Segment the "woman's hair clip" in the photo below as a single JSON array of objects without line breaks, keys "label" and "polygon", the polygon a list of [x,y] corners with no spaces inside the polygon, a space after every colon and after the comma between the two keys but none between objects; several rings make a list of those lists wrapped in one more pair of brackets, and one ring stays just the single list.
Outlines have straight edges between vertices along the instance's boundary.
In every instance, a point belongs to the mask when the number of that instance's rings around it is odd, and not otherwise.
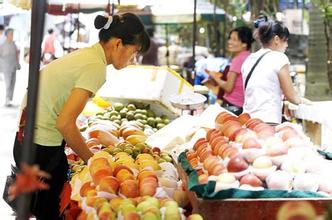
[{"label": "woman's hair clip", "polygon": [[261,24],[262,24],[268,21],[267,17],[263,15],[264,16],[259,16],[254,22],[254,26],[255,28],[259,28]]},{"label": "woman's hair clip", "polygon": [[111,16],[109,16],[108,19],[107,23],[104,25],[103,29],[109,29],[110,26],[113,21],[113,17]]}]

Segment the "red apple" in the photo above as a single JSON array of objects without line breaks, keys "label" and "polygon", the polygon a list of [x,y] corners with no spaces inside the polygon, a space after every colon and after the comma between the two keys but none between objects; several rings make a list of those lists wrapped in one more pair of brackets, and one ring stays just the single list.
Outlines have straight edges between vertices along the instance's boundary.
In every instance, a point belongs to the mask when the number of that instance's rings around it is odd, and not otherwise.
[{"label": "red apple", "polygon": [[231,158],[227,165],[227,170],[230,172],[240,172],[247,169],[249,166],[247,162],[241,157],[240,156],[236,156],[232,158]]},{"label": "red apple", "polygon": [[262,187],[263,185],[262,181],[255,175],[253,174],[247,174],[243,176],[240,180],[240,185],[245,185],[243,184],[249,185],[255,187]]}]

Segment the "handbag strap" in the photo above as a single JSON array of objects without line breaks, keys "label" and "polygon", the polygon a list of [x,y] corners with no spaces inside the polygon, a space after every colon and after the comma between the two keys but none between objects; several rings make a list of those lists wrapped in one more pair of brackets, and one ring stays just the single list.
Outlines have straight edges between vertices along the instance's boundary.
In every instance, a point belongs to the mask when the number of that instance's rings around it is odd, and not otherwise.
[{"label": "handbag strap", "polygon": [[245,83],[244,90],[246,90],[248,82],[251,77],[254,70],[263,57],[268,53],[272,51],[268,51],[266,52],[260,56],[256,62],[253,66],[248,74],[247,79],[246,77]]}]

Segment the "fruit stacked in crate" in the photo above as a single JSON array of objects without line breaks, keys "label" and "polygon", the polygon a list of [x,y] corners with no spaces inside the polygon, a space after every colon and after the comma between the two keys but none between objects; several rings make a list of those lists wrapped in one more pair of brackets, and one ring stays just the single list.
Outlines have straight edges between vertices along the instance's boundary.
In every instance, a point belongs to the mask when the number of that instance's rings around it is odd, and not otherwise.
[{"label": "fruit stacked in crate", "polygon": [[198,139],[192,149],[186,152],[187,159],[192,167],[197,171],[199,183],[206,184],[210,180],[216,181],[215,192],[226,189],[233,188],[238,188],[248,190],[262,190],[266,189],[289,190],[295,190],[317,192],[321,195],[328,196],[332,195],[332,175],[329,171],[332,167],[332,162],[325,159],[322,155],[317,152],[317,146],[313,145],[309,138],[305,136],[300,126],[298,125],[286,122],[275,127],[267,124],[258,119],[252,118],[247,114],[243,113],[238,117],[226,112],[222,112],[216,118],[215,122],[216,128],[208,131],[205,138]]},{"label": "fruit stacked in crate", "polygon": [[[145,147],[144,143],[148,136],[149,136],[159,129],[160,129],[170,122],[167,116],[161,115],[163,116],[157,117],[153,111],[149,109],[149,106],[142,103],[131,103],[124,105],[121,103],[115,103],[112,105],[99,97],[89,104],[95,103],[98,104],[97,112],[92,113],[88,116],[81,115],[81,116],[78,122],[81,131],[86,140],[87,145],[93,152],[97,152],[103,149],[116,152],[125,151],[131,154],[136,155],[141,152]],[[78,158],[77,155],[68,148],[66,151],[68,159],[70,163],[72,172],[77,172],[83,169],[83,161]],[[160,161],[172,161],[168,154],[161,154],[159,160]]]}]

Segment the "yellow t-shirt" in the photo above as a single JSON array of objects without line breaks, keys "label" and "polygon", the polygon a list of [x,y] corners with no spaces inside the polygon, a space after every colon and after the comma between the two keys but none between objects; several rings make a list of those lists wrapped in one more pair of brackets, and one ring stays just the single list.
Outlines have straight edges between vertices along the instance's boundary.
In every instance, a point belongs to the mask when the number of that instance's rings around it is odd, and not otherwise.
[{"label": "yellow t-shirt", "polygon": [[40,76],[37,111],[35,126],[35,137],[34,142],[37,144],[47,146],[60,146],[63,138],[60,132],[56,128],[56,120],[71,92],[73,88],[81,88],[90,91],[95,94],[99,88],[103,85],[106,80],[106,70],[107,64],[104,51],[101,45],[98,43],[90,47],[78,50],[50,63],[41,70]]}]

